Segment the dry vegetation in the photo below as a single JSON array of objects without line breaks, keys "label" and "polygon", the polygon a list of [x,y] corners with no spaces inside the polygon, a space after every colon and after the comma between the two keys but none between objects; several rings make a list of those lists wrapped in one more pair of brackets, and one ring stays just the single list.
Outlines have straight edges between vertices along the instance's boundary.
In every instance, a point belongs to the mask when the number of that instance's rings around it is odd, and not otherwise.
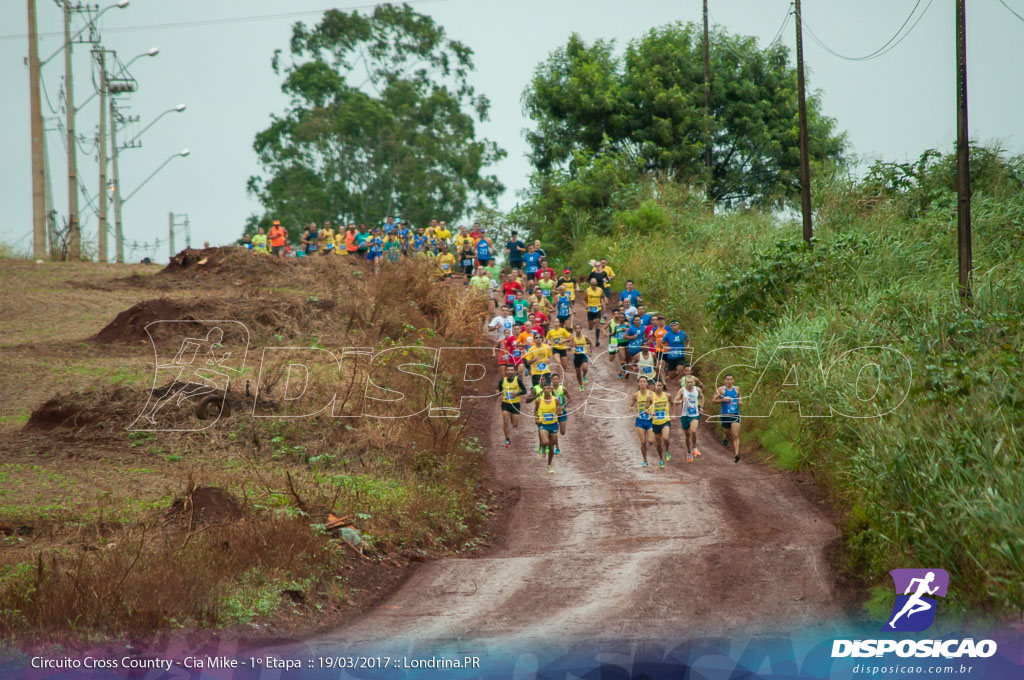
[{"label": "dry vegetation", "polygon": [[[215,250],[189,253],[164,270],[86,265],[45,265],[0,261],[3,300],[0,388],[5,396],[0,419],[5,439],[0,447],[0,635],[25,639],[137,635],[163,628],[277,623],[277,630],[327,621],[380,595],[412,559],[473,549],[489,512],[476,441],[464,434],[468,408],[457,418],[429,418],[426,406],[458,406],[463,366],[488,307],[456,286],[437,285],[421,262],[383,269],[380,276],[344,258],[282,263],[246,252]],[[129,431],[155,387],[171,382],[158,373],[154,384],[154,355],[145,326],[162,319],[239,321],[250,331],[248,357],[226,392],[231,411],[203,431]],[[206,334],[207,327],[194,323],[152,332],[158,357],[172,356],[184,336]],[[161,427],[196,428],[198,423],[193,402],[172,403],[160,412]],[[295,415],[316,412],[337,394],[334,415],[400,415],[404,418],[331,417],[331,407],[307,418],[253,418],[255,394],[260,394],[257,412]],[[309,388],[298,400],[285,379],[297,356],[309,366]],[[287,356],[270,355],[260,368],[263,347],[302,347]],[[465,352],[441,352],[437,369],[427,367],[441,347],[466,346]],[[385,348],[393,351],[371,363],[369,357]],[[362,348],[367,354],[343,354],[343,348]],[[322,348],[343,359],[335,364]]]}]

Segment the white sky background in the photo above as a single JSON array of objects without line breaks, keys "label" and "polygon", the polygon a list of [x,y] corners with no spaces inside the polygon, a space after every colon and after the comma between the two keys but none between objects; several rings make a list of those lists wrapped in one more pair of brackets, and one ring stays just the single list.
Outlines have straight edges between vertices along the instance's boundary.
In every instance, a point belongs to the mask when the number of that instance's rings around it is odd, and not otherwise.
[{"label": "white sky background", "polygon": [[[102,41],[125,61],[155,45],[161,49],[158,57],[139,59],[131,68],[141,88],[125,102],[142,122],[126,129],[121,138],[132,135],[155,116],[181,102],[189,106],[183,114],[168,114],[144,135],[142,148],[121,152],[122,195],[126,195],[169,156],[186,147],[192,155],[174,160],[123,207],[126,244],[162,242],[160,250],[125,250],[131,261],[146,255],[166,261],[168,211],[190,215],[193,245],[226,243],[239,238],[245,218],[259,207],[244,191],[247,178],[258,171],[251,141],[287,103],[269,64],[276,47],[286,52],[293,22],[316,23],[320,14],[187,27],[157,25],[351,7],[360,0],[330,4],[322,0],[133,0],[128,8],[109,10],[101,20]],[[576,31],[587,40],[614,38],[620,46],[653,27],[674,21],[701,21],[701,1],[523,0],[499,3],[480,0],[429,0],[412,4],[417,11],[431,15],[450,35],[474,49],[476,69],[471,82],[493,102],[490,118],[477,132],[508,150],[508,158],[493,169],[507,188],[498,207],[510,209],[530,176],[521,95],[536,65]],[[929,147],[951,150],[955,140],[954,0],[935,0],[910,36],[886,56],[867,62],[845,62],[825,52],[804,34],[810,87],[823,91],[824,110],[848,133],[855,153],[863,159],[912,160]],[[1000,142],[1012,153],[1024,153],[1024,24],[996,0],[968,2],[969,116],[971,139]],[[0,195],[5,214],[0,226],[0,242],[29,248],[32,225],[26,7],[24,0],[4,0],[0,15],[0,87],[6,104],[0,109],[0,140],[5,158]],[[856,56],[872,52],[894,33],[914,5],[914,0],[804,0],[804,18],[822,40],[837,52]],[[790,0],[709,0],[711,17],[732,33],[757,36],[763,45],[776,34]],[[66,164],[59,132],[47,135],[54,204],[61,220],[66,217]],[[75,98],[80,105],[92,92],[88,45],[75,45]],[[53,0],[37,0],[40,34],[62,32],[62,13]],[[64,61],[60,55],[43,69],[50,100],[57,106]],[[95,155],[78,154],[79,174],[91,194],[97,193],[98,173]],[[78,131],[92,137],[98,120],[98,97],[78,114]],[[97,219],[80,200],[86,240],[96,240]],[[43,59],[62,44],[62,37],[48,34],[39,41]],[[795,40],[792,20],[783,39],[792,48]],[[1024,0],[1006,0],[1022,16]],[[43,115],[51,115],[44,98]]]}]

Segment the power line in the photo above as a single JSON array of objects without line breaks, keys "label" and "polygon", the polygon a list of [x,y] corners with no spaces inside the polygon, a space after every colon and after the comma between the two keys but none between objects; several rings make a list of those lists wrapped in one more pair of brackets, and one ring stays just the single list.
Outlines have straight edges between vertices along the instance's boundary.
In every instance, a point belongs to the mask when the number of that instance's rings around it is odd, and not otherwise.
[{"label": "power line", "polygon": [[[214,19],[199,20],[109,28],[104,29],[104,33],[144,31],[163,29],[190,28],[281,19],[320,14],[330,9],[341,11],[368,9],[391,3],[387,2],[375,2],[373,3],[343,7],[328,7],[323,9],[262,15],[255,15]],[[26,38],[27,34],[14,34],[0,35],[0,41]],[[433,2],[442,2],[447,0],[406,0],[406,4],[412,5]],[[39,33],[39,37],[51,37],[62,36],[63,32],[51,32],[47,33]]]},{"label": "power line", "polygon": [[792,3],[791,3],[777,32],[773,38],[767,45],[770,46],[778,42],[789,23],[789,20],[792,15]]},{"label": "power line", "polygon": [[1001,4],[1013,14],[1020,20],[1024,23],[1024,17],[1013,9],[1005,0],[999,0]]},{"label": "power line", "polygon": [[903,33],[903,30],[914,16],[922,0],[918,0],[911,12],[897,31],[880,47],[867,55],[856,57],[852,57],[838,52],[829,47],[813,30],[804,17],[803,25],[816,44],[829,53],[841,59],[852,61],[868,61],[882,56],[898,46],[914,29],[929,9],[933,0],[929,0],[927,5],[907,31]]}]

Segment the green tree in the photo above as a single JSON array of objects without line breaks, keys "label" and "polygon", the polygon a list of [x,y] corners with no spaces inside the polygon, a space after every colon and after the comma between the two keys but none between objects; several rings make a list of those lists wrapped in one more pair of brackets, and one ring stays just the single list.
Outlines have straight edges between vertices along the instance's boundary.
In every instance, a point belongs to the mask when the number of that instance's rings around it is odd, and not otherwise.
[{"label": "green tree", "polygon": [[[524,107],[537,127],[527,133],[533,163],[540,173],[573,168],[574,152],[617,153],[640,163],[644,172],[662,171],[675,181],[705,183],[704,153],[705,125],[711,126],[712,150],[711,198],[721,204],[776,204],[799,195],[799,169],[796,73],[789,64],[787,48],[779,44],[760,49],[755,40],[717,29],[711,34],[712,105],[709,119],[705,112],[701,30],[694,24],[674,24],[656,28],[627,46],[622,56],[616,56],[612,42],[599,40],[588,46],[577,34],[538,66],[524,94]],[[813,161],[842,161],[846,138],[836,132],[835,121],[823,114],[817,93],[808,98],[810,154]]]},{"label": "green tree", "polygon": [[442,27],[407,6],[381,5],[369,16],[329,9],[314,28],[297,22],[290,41],[291,64],[282,67],[280,49],[274,54],[273,71],[285,75],[281,90],[291,98],[287,110],[256,136],[254,144],[263,173],[249,178],[248,191],[259,199],[266,213],[249,224],[279,219],[296,235],[307,222],[329,219],[338,222],[376,222],[388,214],[396,214],[421,224],[432,218],[454,221],[478,205],[494,201],[504,189],[495,176],[485,174],[486,168],[506,155],[495,143],[476,137],[475,124],[488,118],[489,101],[477,93],[467,80],[473,68],[471,49],[447,37]]}]

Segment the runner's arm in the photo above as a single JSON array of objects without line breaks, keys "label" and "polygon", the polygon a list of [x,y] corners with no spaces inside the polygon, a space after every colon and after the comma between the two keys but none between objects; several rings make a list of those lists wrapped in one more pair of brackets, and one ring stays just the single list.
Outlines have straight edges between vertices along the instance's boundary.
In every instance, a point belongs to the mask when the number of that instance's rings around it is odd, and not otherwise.
[{"label": "runner's arm", "polygon": [[716,389],[716,393],[712,400],[713,403],[720,403],[724,402],[723,393],[724,391],[724,387],[720,386]]}]

